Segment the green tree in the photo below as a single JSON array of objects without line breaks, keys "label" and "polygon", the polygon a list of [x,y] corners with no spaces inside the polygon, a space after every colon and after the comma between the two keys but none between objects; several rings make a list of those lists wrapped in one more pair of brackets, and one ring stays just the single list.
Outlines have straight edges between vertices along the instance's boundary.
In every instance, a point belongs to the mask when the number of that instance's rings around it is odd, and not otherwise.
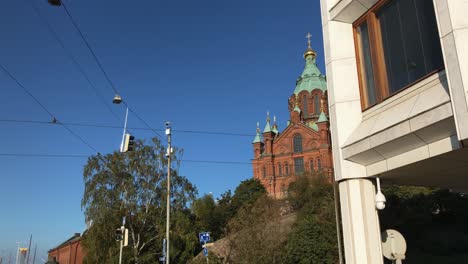
[{"label": "green tree", "polygon": [[253,179],[243,180],[236,189],[232,198],[232,210],[235,211],[244,206],[249,206],[256,202],[259,197],[266,193],[266,191],[264,187],[259,180],[251,178]]},{"label": "green tree", "polygon": [[[129,247],[124,249],[124,263],[156,263],[162,251],[162,241],[165,234],[167,162],[165,155],[165,148],[157,138],[153,138],[149,145],[142,141],[137,141],[134,151],[126,153],[115,152],[104,156],[100,155],[90,157],[84,168],[84,178],[85,188],[82,204],[87,221],[92,223],[86,234],[84,245],[87,253],[85,263],[116,263],[119,251],[119,243],[114,240],[114,232],[122,224],[122,218],[126,216],[126,226],[129,230]],[[180,264],[193,256],[194,247],[191,243],[196,239],[196,233],[191,228],[193,221],[188,207],[195,198],[196,189],[185,177],[178,175],[176,170],[171,169],[171,223],[172,227],[171,232],[171,258]],[[172,159],[177,163],[183,151],[177,149]]]},{"label": "green tree", "polygon": [[289,235],[287,246],[287,263],[337,263],[338,257],[338,253],[334,206],[334,197],[332,185],[327,182],[325,177],[315,175],[300,177],[293,185],[292,183],[289,190],[291,203],[298,212],[298,218]]},{"label": "green tree", "polygon": [[247,204],[239,209],[235,217],[228,224],[229,235],[228,236],[231,253],[228,257],[228,261],[235,263],[250,263],[267,264],[284,263],[286,238],[288,230],[282,227],[280,211],[280,201],[274,200],[264,194],[255,201]]}]

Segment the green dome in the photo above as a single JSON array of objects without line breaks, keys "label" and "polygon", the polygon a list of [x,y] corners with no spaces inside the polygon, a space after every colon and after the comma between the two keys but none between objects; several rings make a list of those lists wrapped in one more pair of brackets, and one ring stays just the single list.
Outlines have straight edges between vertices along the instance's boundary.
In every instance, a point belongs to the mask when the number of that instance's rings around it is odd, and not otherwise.
[{"label": "green dome", "polygon": [[298,95],[302,91],[306,91],[310,92],[315,89],[319,89],[323,92],[327,91],[326,76],[322,75],[316,64],[316,60],[315,56],[306,56],[306,64],[303,72],[296,82],[296,87],[293,94]]}]

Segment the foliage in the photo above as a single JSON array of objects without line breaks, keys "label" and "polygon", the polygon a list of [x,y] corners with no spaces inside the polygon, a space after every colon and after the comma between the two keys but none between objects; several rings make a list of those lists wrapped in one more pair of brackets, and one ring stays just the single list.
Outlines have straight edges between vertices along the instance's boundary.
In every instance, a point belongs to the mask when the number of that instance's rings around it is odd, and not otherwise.
[{"label": "foliage", "polygon": [[466,224],[468,221],[468,198],[462,194],[451,192],[448,190],[442,190],[419,187],[407,186],[385,186],[382,191],[386,195],[387,201],[385,210],[379,211],[379,216],[382,230],[389,229],[395,229],[401,232],[407,241],[408,247],[405,263],[468,263],[468,228]]},{"label": "foliage", "polygon": [[253,179],[243,180],[236,189],[234,193],[232,200],[232,210],[236,211],[244,206],[249,206],[256,202],[257,199],[266,193],[266,191],[264,187],[259,180],[251,178]]},{"label": "foliage", "polygon": [[338,254],[336,228],[333,187],[326,181],[324,177],[316,176],[307,176],[305,177],[300,177],[295,183],[290,185],[289,191],[292,206],[298,211],[298,218],[289,236],[287,246],[287,263],[336,263],[338,259]]},{"label": "foliage", "polygon": [[270,198],[265,193],[253,203],[248,203],[244,206],[240,208],[235,217],[228,223],[229,234],[228,238],[232,253],[229,257],[229,260],[234,263],[284,263],[284,246],[286,242],[286,235],[280,233],[281,228],[280,221],[280,206],[279,202]]},{"label": "foliage", "polygon": [[[86,220],[93,223],[87,232],[84,244],[87,253],[85,263],[116,263],[119,252],[119,243],[114,240],[115,230],[121,226],[122,217],[126,216],[126,226],[129,230],[129,247],[124,249],[124,258],[126,263],[156,263],[162,251],[162,240],[165,234],[167,162],[165,155],[165,149],[157,138],[153,138],[151,144],[146,144],[142,141],[137,141],[134,151],[126,153],[115,152],[104,156],[100,155],[90,157],[84,168],[84,174],[85,190],[82,202]],[[194,247],[193,243],[196,239],[196,233],[192,231],[193,219],[188,209],[196,194],[196,189],[186,178],[177,174],[176,170],[171,169],[171,239],[171,258],[181,263],[193,256]],[[182,151],[176,149],[173,159],[176,163]]]}]

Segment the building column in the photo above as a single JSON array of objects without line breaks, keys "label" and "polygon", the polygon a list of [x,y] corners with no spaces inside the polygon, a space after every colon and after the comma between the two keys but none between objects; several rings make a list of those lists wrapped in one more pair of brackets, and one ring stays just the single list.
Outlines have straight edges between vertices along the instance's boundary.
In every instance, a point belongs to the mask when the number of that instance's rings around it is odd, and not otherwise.
[{"label": "building column", "polygon": [[381,247],[381,239],[379,221],[378,215],[374,203],[374,199],[376,191],[372,181],[365,179],[350,179],[339,182],[339,186],[343,240],[345,251],[346,264],[383,264],[383,259]]}]

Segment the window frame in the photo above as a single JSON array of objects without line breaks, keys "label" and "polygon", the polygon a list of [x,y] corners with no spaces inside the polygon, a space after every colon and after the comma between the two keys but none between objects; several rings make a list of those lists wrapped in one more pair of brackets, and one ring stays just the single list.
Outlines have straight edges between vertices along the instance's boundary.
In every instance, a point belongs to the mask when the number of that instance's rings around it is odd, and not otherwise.
[{"label": "window frame", "polygon": [[[402,87],[397,91],[390,95],[387,75],[381,30],[376,13],[387,4],[394,0],[380,0],[368,10],[352,24],[353,28],[353,35],[355,50],[359,87],[361,107],[362,112],[389,99],[424,79],[444,69],[444,65],[440,68],[434,69],[423,76],[408,84]],[[367,99],[366,95],[367,91],[364,91],[363,70],[363,65],[361,61],[361,45],[358,31],[358,27],[365,23],[367,23],[369,40],[371,62],[374,75],[373,74],[376,97],[376,103],[372,104],[367,104]]]},{"label": "window frame", "polygon": [[302,153],[304,148],[303,147],[303,138],[301,134],[299,133],[298,133],[293,136],[293,153]]}]

